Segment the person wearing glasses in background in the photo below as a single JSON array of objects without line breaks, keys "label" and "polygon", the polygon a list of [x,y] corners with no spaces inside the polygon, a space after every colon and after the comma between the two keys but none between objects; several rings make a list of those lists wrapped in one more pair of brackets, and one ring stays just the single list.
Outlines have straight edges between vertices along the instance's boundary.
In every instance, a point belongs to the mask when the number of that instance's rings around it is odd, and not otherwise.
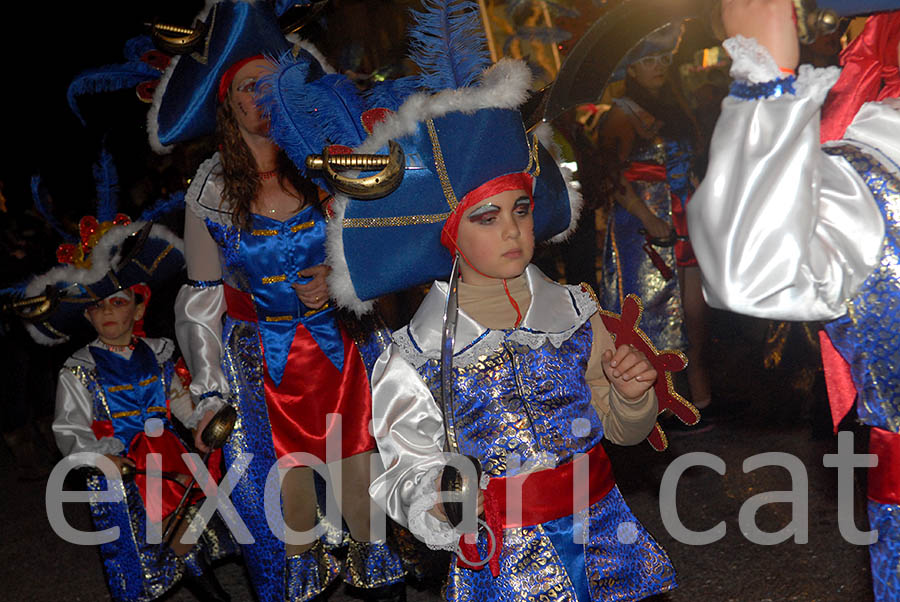
[{"label": "person wearing glasses in background", "polygon": [[[702,351],[706,337],[706,305],[702,296],[699,270],[688,240],[684,208],[696,185],[693,169],[700,133],[695,121],[669,80],[668,73],[682,33],[682,27],[673,25],[648,37],[622,60],[617,79],[624,78],[625,94],[615,100],[600,129],[603,165],[609,194],[615,202],[609,212],[601,288],[601,305],[610,311],[620,312],[625,297],[632,292],[643,300],[642,328],[659,349],[686,350],[689,361],[687,374],[692,402],[701,411],[711,404],[711,392]],[[703,421],[690,428],[695,432],[704,428]]]}]

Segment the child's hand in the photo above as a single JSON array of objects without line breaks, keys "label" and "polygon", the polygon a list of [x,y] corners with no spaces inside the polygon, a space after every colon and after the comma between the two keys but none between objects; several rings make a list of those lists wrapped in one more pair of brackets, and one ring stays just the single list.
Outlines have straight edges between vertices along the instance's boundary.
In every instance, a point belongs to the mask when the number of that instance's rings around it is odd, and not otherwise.
[{"label": "child's hand", "polygon": [[[448,522],[448,519],[443,507],[442,501],[438,501],[427,511],[434,517],[444,522]],[[477,495],[476,510],[476,516],[481,516],[484,510],[483,505],[483,494],[481,490],[479,490]],[[441,492],[442,483],[441,482],[441,474],[435,479],[435,491]]]},{"label": "child's hand", "polygon": [[799,61],[799,47],[797,29],[793,19],[793,0],[722,0],[722,18],[726,33],[730,37],[737,35],[756,39],[758,43],[767,48],[779,67],[786,69],[795,69]]},{"label": "child's hand", "polygon": [[136,468],[134,461],[127,457],[117,455],[113,454],[105,454],[106,459],[107,458],[115,464],[118,470],[120,475],[124,473],[126,469],[123,467],[127,466],[132,469]]},{"label": "child's hand", "polygon": [[608,348],[602,355],[602,366],[607,379],[624,398],[633,400],[640,398],[656,381],[657,373],[644,354],[630,345],[622,345],[614,352]]}]

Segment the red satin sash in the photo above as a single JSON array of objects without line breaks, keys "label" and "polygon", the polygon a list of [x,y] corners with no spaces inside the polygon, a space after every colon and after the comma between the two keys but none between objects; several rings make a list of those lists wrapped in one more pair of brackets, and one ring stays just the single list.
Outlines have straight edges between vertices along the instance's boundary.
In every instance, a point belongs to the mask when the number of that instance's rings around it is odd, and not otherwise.
[{"label": "red satin sash", "polygon": [[873,427],[870,431],[869,453],[877,455],[878,459],[878,465],[869,469],[867,474],[868,484],[867,495],[869,499],[878,503],[895,505],[900,504],[900,434]]},{"label": "red satin sash", "polygon": [[[161,454],[161,472],[183,474],[189,477],[193,475],[181,454],[188,452],[176,435],[167,429],[159,437],[149,437],[143,432],[136,434],[128,446],[129,451],[127,457],[133,461],[137,470],[143,472],[147,470],[147,454]],[[144,503],[145,509],[150,519],[157,522],[174,511],[184,492],[184,487],[168,479],[162,479],[161,483],[162,499],[147,498],[147,475],[138,473],[135,477],[135,482]],[[208,467],[209,472],[215,483],[221,479],[221,450],[216,450],[210,456]],[[111,421],[93,421],[92,430],[97,438],[114,436],[114,428]],[[189,504],[193,504],[206,497],[197,485],[190,498]]]},{"label": "red satin sash", "polygon": [[[640,162],[632,162],[623,173],[624,177],[631,182],[638,181],[665,182],[667,175],[665,166],[660,164]],[[687,227],[686,204],[688,203],[670,191],[670,195],[673,226],[677,235],[688,237]],[[675,244],[676,264],[682,266],[698,266],[691,244],[689,240],[678,240]]]},{"label": "red satin sash", "polygon": [[[340,372],[319,347],[302,323],[298,323],[281,383],[276,387],[269,377],[267,369],[263,369],[265,395],[276,458],[295,452],[311,453],[322,461],[340,460],[375,448],[374,440],[369,431],[371,416],[371,391],[365,366],[356,345],[343,326],[339,324],[344,348],[344,370]],[[224,289],[228,315],[238,320],[256,322],[257,316],[251,296],[225,284]],[[329,437],[340,437],[340,458],[326,458],[326,442]],[[284,458],[280,465],[284,467],[307,465],[306,463]],[[329,419],[328,414],[339,414],[341,419],[340,431],[334,418]]]},{"label": "red satin sash", "polygon": [[[575,465],[587,462],[587,507],[604,498],[615,484],[611,464],[602,446],[598,444],[583,456],[556,468],[510,477],[491,478],[483,493],[485,522],[496,538],[496,547],[488,563],[494,576],[499,575],[499,560],[502,547],[503,529],[538,525],[542,523],[568,516],[583,510],[586,506],[576,503],[574,491]],[[464,535],[458,542],[464,557],[475,560],[479,554],[475,544],[466,543]],[[458,557],[458,566],[479,571],[483,566],[471,566]],[[521,491],[521,496],[508,501],[507,491]],[[518,516],[509,516],[512,508]],[[584,470],[580,470],[577,476],[584,476]]]}]

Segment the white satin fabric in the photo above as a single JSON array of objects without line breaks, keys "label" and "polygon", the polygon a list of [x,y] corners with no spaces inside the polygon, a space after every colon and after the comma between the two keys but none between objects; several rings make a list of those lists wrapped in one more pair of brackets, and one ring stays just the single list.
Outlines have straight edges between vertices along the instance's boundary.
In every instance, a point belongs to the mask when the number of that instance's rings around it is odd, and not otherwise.
[{"label": "white satin fabric", "polygon": [[[87,346],[76,351],[65,363],[59,374],[55,414],[52,428],[57,445],[64,455],[85,452],[104,454],[120,454],[124,449],[124,444],[114,437],[104,437],[98,440],[91,428],[93,421],[93,397],[78,378],[69,368],[80,367],[87,371],[93,370],[96,364]],[[193,413],[193,407],[190,398],[176,376],[169,391],[170,409],[174,416],[183,422]],[[173,353],[174,345],[171,340],[162,338],[158,339],[144,338],[144,342],[150,347],[160,362],[168,360]],[[131,354],[131,350],[120,353],[126,358]],[[100,345],[96,340],[92,345]]]},{"label": "white satin fabric", "polygon": [[[440,358],[442,318],[448,283],[435,281],[408,327],[393,333],[394,342],[379,358],[373,370],[373,432],[386,470],[374,480],[369,490],[373,499],[394,520],[409,527],[410,531],[432,548],[451,549],[461,534],[427,512],[436,501],[435,481],[445,463],[442,411],[416,369],[429,360]],[[546,278],[536,266],[528,265],[525,274],[532,299],[520,327],[511,333],[501,330],[488,331],[460,307],[454,347],[454,365],[463,366],[476,362],[479,355],[495,353],[506,339],[537,349],[548,342],[558,347],[597,312],[597,306],[588,293],[562,286]],[[605,429],[608,420],[617,422],[612,431],[633,432],[635,428],[643,429],[638,441],[646,437],[655,422],[657,403],[652,389],[639,400],[625,400],[608,384],[591,383],[594,391],[602,390],[606,397],[599,405]],[[604,340],[611,348],[612,342],[608,334]],[[594,337],[595,344],[603,337]]]},{"label": "white satin fabric", "polygon": [[[801,66],[795,86],[796,93],[756,100],[726,97],[711,143],[709,165],[706,176],[687,206],[690,237],[703,275],[704,293],[710,305],[749,315],[784,320],[830,320],[846,313],[845,304],[879,262],[885,226],[874,198],[853,168],[842,158],[824,154],[819,143],[820,109],[827,91],[836,79],[837,71]],[[865,104],[844,139],[883,159],[887,167],[897,174],[900,148],[896,138],[900,128],[900,114],[887,103]],[[768,52],[753,40],[744,39],[725,43],[733,59],[732,76],[755,72],[752,63]]]},{"label": "white satin fabric", "polygon": [[[224,404],[230,389],[221,366],[224,351],[222,341],[222,321],[226,308],[223,285],[202,288],[184,285],[180,290],[175,302],[175,326],[176,336],[192,377],[190,389],[195,405],[195,411],[185,424],[193,429],[208,410],[216,411]],[[206,227],[205,218],[226,225],[230,223],[230,213],[220,208],[221,192],[221,177],[219,173],[219,161],[217,153],[201,165],[194,177],[186,195],[185,230],[185,256],[188,278],[195,281],[211,282],[223,279],[219,249]],[[201,400],[200,396],[209,392],[219,392],[223,397],[208,397]]]}]

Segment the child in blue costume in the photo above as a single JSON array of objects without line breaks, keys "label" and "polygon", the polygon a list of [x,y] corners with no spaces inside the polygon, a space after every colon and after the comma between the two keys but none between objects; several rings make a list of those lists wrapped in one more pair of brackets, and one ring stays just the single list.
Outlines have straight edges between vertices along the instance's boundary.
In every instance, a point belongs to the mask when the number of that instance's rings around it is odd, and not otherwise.
[{"label": "child in blue costume", "polygon": [[[207,32],[208,61],[199,61],[194,54],[183,54],[164,76],[151,113],[152,140],[163,146],[216,132],[221,150],[201,165],[186,195],[185,239],[188,279],[176,302],[176,333],[193,376],[191,392],[198,406],[189,423],[200,431],[218,408],[230,403],[239,414],[234,434],[223,450],[227,467],[252,454],[252,461],[230,496],[254,540],[242,546],[254,591],[261,601],[304,600],[317,596],[337,577],[373,596],[393,596],[403,589],[404,570],[399,559],[370,528],[370,504],[365,494],[375,442],[370,435],[371,401],[368,370],[381,350],[376,337],[372,345],[358,344],[329,301],[325,261],[325,194],[297,171],[269,136],[268,121],[257,106],[256,83],[274,68],[269,60],[289,55],[304,66],[304,80],[320,79],[324,73],[320,60],[283,38],[270,8],[262,2],[212,2],[200,17],[212,25]],[[304,541],[287,531],[312,533],[318,519],[313,467],[325,463],[328,475],[340,474],[340,511],[350,533],[344,565],[314,534]],[[275,465],[283,472],[279,501],[282,520],[270,521],[265,511],[267,477]],[[314,128],[307,134],[322,140],[326,137]],[[339,443],[335,449],[326,444],[332,438]]]},{"label": "child in blue costume", "polygon": [[[410,324],[394,333],[392,345],[380,357],[372,373],[374,433],[385,469],[368,490],[373,498],[393,518],[433,548],[455,550],[461,535],[447,520],[436,496],[448,449],[477,458],[484,470],[483,504],[487,526],[464,556],[484,558],[488,566],[473,569],[453,561],[445,591],[447,600],[522,599],[633,600],[675,588],[674,570],[664,552],[633,516],[616,488],[600,441],[604,436],[621,444],[636,444],[652,431],[657,413],[656,371],[642,354],[625,344],[616,349],[589,288],[555,284],[529,263],[535,240],[549,240],[577,223],[579,199],[538,137],[526,134],[518,108],[529,93],[530,76],[523,62],[503,60],[470,85],[454,79],[468,70],[441,71],[424,80],[426,91],[409,97],[395,112],[385,111],[357,153],[383,153],[400,145],[406,170],[398,187],[384,197],[365,201],[337,194],[329,226],[330,291],[339,304],[358,313],[370,312],[377,297],[437,279]],[[441,408],[441,328],[453,252],[463,256],[451,383],[453,399],[446,414]],[[501,489],[524,474],[522,514],[518,518],[500,508]],[[583,504],[573,501],[574,459],[586,460],[577,482],[585,484]],[[274,90],[287,106],[303,106],[288,87]],[[292,114],[274,111],[272,129],[278,132]],[[420,24],[441,10],[427,7],[415,20]],[[477,17],[477,7],[463,1],[454,7]],[[500,548],[489,556],[492,538]]]},{"label": "child in blue costume", "polygon": [[[193,413],[193,406],[181,377],[188,378],[186,371],[176,370],[174,343],[168,339],[143,338],[141,323],[151,292],[146,284],[174,276],[184,267],[180,240],[162,226],[131,222],[123,215],[103,224],[91,217],[82,220],[83,244],[62,246],[58,256],[66,263],[30,281],[25,293],[32,297],[49,286],[56,288],[58,302],[44,318],[27,326],[35,340],[48,345],[61,342],[78,330],[81,315],[93,326],[98,338],[72,355],[60,370],[53,430],[60,450],[73,465],[103,466],[97,455],[105,456],[124,476],[137,471],[133,479],[96,474],[87,477],[89,491],[113,491],[121,498],[116,501],[94,501],[89,505],[96,531],[117,527],[120,537],[99,547],[111,596],[116,601],[146,601],[160,597],[187,575],[188,587],[207,600],[228,600],[209,568],[209,562],[238,552],[236,546],[221,521],[215,520],[206,527],[196,544],[180,541],[190,521],[184,520],[169,546],[149,542],[148,519],[162,531],[170,521],[192,475],[181,455],[190,451],[174,429],[173,417],[183,421]],[[148,489],[148,454],[160,454],[162,474],[161,497]],[[121,250],[129,237],[137,239],[144,228],[149,229],[148,237],[123,261]],[[194,507],[204,496],[198,487],[189,498],[188,518],[193,517]],[[211,461],[210,475],[217,479],[218,471]]]}]

